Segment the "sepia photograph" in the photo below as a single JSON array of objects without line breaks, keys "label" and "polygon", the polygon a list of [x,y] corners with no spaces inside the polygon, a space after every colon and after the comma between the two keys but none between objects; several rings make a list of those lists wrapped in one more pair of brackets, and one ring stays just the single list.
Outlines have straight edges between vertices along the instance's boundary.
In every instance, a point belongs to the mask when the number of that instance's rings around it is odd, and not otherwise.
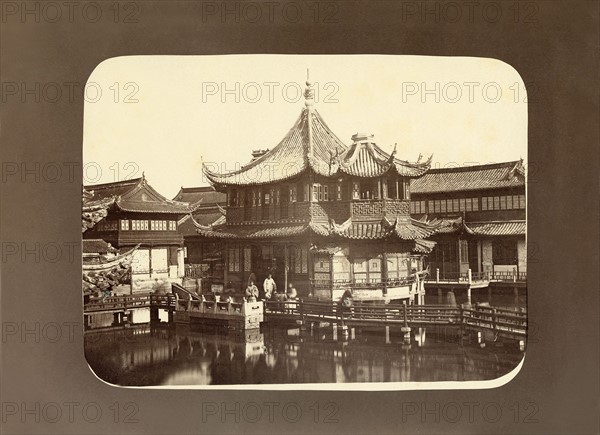
[{"label": "sepia photograph", "polygon": [[599,216],[600,108],[600,2],[585,0],[277,0],[273,1],[207,0],[1,0],[0,4],[0,435],[378,434],[575,435],[600,434]]},{"label": "sepia photograph", "polygon": [[[519,74],[510,65],[494,59],[411,56],[136,56],[107,59],[94,70],[87,83],[84,116],[84,181],[82,201],[84,348],[89,367],[102,381],[119,386],[195,387],[217,385],[335,388],[488,388],[510,382],[524,361],[527,338],[527,244],[526,240],[527,124],[527,92]],[[101,99],[95,89],[111,89],[110,98]],[[112,97],[128,103],[115,106]]]}]

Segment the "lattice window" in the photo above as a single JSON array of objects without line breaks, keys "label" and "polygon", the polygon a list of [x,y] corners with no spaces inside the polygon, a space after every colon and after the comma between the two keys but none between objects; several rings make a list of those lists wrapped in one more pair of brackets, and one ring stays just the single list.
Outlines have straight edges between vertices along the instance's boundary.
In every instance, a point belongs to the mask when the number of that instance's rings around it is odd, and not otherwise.
[{"label": "lattice window", "polygon": [[245,247],[243,252],[244,258],[244,271],[247,272],[251,271],[251,248],[249,247]]},{"label": "lattice window", "polygon": [[231,272],[239,272],[240,270],[240,252],[238,247],[229,247],[228,250],[228,270]]}]

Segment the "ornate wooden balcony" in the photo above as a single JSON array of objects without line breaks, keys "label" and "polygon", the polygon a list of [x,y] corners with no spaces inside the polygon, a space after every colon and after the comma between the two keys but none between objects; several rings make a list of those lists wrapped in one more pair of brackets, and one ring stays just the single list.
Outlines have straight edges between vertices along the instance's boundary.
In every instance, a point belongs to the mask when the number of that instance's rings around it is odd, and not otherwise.
[{"label": "ornate wooden balcony", "polygon": [[252,222],[288,221],[309,220],[327,222],[332,219],[339,224],[351,217],[359,220],[372,219],[379,220],[385,216],[392,220],[399,216],[409,216],[410,201],[394,199],[372,199],[370,200],[354,200],[286,203],[276,205],[272,204],[259,206],[245,207],[231,206],[227,207],[227,221],[231,223]]}]

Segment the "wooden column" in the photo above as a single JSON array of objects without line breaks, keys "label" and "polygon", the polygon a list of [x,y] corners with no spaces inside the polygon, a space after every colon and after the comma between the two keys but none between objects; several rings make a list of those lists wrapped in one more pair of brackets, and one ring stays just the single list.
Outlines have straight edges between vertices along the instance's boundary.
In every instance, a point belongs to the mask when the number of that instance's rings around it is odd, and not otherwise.
[{"label": "wooden column", "polygon": [[385,241],[383,242],[382,263],[382,278],[383,296],[387,295],[388,272],[387,257],[387,247]]},{"label": "wooden column", "polygon": [[[229,259],[228,253],[229,249],[229,242],[225,242],[224,244],[224,248],[222,252],[222,254],[225,258],[224,259],[224,276],[223,289],[227,288],[228,282]],[[245,287],[242,288],[245,289]],[[242,285],[243,287],[243,282]]]},{"label": "wooden column", "polygon": [[334,279],[333,266],[333,254],[332,254],[328,256],[329,264],[329,271],[331,287],[331,298],[333,301],[333,292],[334,288],[333,283]]},{"label": "wooden column", "polygon": [[288,257],[288,245],[284,243],[283,251],[284,253],[284,293],[287,292],[288,284],[288,270],[289,266]]},{"label": "wooden column", "polygon": [[307,271],[308,277],[309,293],[312,293],[314,297],[314,288],[313,284],[314,274],[314,261],[311,249],[310,248],[312,244],[312,235],[309,235],[308,242],[306,246],[307,252]]}]

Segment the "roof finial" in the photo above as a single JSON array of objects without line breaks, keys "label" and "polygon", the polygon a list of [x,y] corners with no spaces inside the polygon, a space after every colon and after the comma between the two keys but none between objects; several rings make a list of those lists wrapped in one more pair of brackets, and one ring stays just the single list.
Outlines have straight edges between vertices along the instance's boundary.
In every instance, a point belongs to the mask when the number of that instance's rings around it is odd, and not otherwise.
[{"label": "roof finial", "polygon": [[312,84],[310,81],[310,73],[308,67],[307,69],[307,78],[306,85],[307,87],[304,93],[305,99],[305,105],[308,107],[313,105],[314,99],[314,91],[312,88]]},{"label": "roof finial", "polygon": [[142,180],[145,181],[145,173],[143,170],[142,175]]}]

